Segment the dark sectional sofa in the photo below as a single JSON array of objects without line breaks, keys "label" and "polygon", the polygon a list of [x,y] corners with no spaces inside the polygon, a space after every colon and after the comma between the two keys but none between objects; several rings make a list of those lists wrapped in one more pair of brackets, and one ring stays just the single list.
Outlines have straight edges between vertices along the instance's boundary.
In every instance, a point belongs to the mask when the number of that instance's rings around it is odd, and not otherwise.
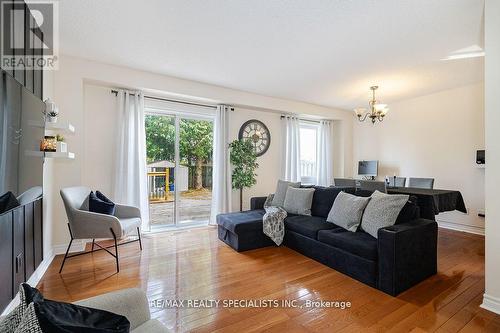
[{"label": "dark sectional sofa", "polygon": [[[356,193],[354,188],[316,187],[311,208],[312,216],[289,215],[285,220],[285,236],[284,245],[383,292],[395,296],[425,279],[437,273],[437,222],[419,218],[419,209],[415,202],[416,198],[411,197],[400,213],[394,226],[379,229],[377,239],[362,231],[351,232],[326,221],[329,212],[337,195],[341,191],[364,196],[370,193]],[[218,238],[239,252],[270,246],[276,246],[273,241],[262,233],[262,218],[265,212],[263,208],[266,197],[251,198],[251,210],[217,215]]]}]

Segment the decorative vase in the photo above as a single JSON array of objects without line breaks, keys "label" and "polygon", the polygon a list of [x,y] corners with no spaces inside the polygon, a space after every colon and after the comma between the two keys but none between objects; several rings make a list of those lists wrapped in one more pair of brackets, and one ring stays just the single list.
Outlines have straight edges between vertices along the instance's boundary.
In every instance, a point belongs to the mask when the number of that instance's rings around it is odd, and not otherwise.
[{"label": "decorative vase", "polygon": [[49,123],[57,123],[58,117],[56,116],[48,116],[47,119]]},{"label": "decorative vase", "polygon": [[56,146],[56,150],[57,152],[66,153],[67,151],[67,143],[62,141],[58,141]]}]

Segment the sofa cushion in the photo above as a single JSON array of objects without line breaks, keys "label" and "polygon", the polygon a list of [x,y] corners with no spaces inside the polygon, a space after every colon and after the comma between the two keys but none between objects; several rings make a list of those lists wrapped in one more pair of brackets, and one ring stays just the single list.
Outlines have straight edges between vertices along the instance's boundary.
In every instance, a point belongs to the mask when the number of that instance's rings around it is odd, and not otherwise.
[{"label": "sofa cushion", "polygon": [[409,200],[406,202],[398,216],[395,224],[397,224],[406,223],[419,218],[420,216],[420,212],[419,208],[417,204],[417,197],[413,196],[410,196]]},{"label": "sofa cushion", "polygon": [[311,208],[313,197],[315,190],[314,188],[297,188],[289,187],[287,191],[283,207],[287,213],[295,214],[300,215],[311,215]]},{"label": "sofa cushion", "polygon": [[377,191],[375,191],[372,195],[370,200],[365,210],[362,218],[361,227],[367,233],[376,238],[377,238],[378,229],[394,225],[402,209],[409,199],[409,195],[393,194],[387,194]]},{"label": "sofa cushion", "polygon": [[282,207],[283,207],[288,187],[299,188],[301,183],[299,182],[291,182],[282,180],[278,180],[276,191],[275,191],[272,203],[273,206]]},{"label": "sofa cushion", "polygon": [[326,218],[338,194],[343,191],[347,193],[353,194],[355,189],[347,187],[327,187],[315,186],[315,191],[313,196],[313,200],[311,208],[311,215],[316,216],[322,217]]},{"label": "sofa cushion", "polygon": [[370,198],[361,197],[342,192],[337,195],[337,196],[329,213],[326,221],[333,223],[338,226],[353,232],[356,232],[361,221],[365,208],[370,200]]},{"label": "sofa cushion", "polygon": [[285,220],[285,235],[287,230],[292,231],[313,239],[317,239],[317,234],[319,230],[342,229],[331,223],[326,222],[325,218],[313,216],[298,216],[288,216]]},{"label": "sofa cushion", "polygon": [[366,259],[376,261],[378,257],[377,244],[377,239],[362,231],[355,232],[351,232],[344,230],[341,233],[337,230],[322,230],[318,232],[318,241],[343,250]]},{"label": "sofa cushion", "polygon": [[222,214],[217,215],[217,224],[234,233],[238,234],[241,232],[258,230],[262,231],[262,221],[264,213],[266,212],[262,209],[258,210],[253,210],[241,212]]}]

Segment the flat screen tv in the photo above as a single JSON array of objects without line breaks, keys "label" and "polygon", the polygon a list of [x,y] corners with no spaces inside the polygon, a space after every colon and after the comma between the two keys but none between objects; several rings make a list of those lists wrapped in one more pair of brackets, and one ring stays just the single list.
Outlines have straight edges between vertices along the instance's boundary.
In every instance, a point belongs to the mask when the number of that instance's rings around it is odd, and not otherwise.
[{"label": "flat screen tv", "polygon": [[372,161],[359,161],[358,164],[358,175],[373,177],[376,177],[378,174],[378,161],[374,160]]},{"label": "flat screen tv", "polygon": [[44,103],[6,72],[2,70],[0,84],[0,215],[13,208],[11,203],[17,201],[22,205],[41,196],[43,181],[43,156],[39,151],[40,140],[44,138]]}]

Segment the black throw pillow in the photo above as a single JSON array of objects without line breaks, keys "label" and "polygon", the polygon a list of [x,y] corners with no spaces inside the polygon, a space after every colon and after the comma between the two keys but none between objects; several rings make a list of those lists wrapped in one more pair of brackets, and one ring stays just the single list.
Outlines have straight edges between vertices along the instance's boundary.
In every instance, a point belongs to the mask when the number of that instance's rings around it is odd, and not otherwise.
[{"label": "black throw pillow", "polygon": [[18,330],[23,331],[38,331],[56,333],[81,332],[108,333],[128,333],[130,330],[130,322],[126,317],[103,310],[97,309],[66,303],[43,299],[43,295],[36,289],[24,283],[22,287],[26,293],[30,293],[33,297],[32,301],[28,306],[19,325]]},{"label": "black throw pillow", "polygon": [[15,196],[14,196],[12,192],[9,191],[4,194],[0,196],[0,214],[2,214],[20,205],[19,204],[19,203]]},{"label": "black throw pillow", "polygon": [[354,188],[344,187],[330,187],[314,186],[315,191],[314,191],[312,204],[311,209],[311,216],[317,216],[327,218],[330,211],[337,196],[341,192],[345,192],[350,194],[354,194]]},{"label": "black throw pillow", "polygon": [[104,200],[99,198],[92,190],[89,196],[89,211],[97,213],[110,215],[114,215],[115,211],[115,204],[99,192],[101,196],[107,200],[107,201]]}]

